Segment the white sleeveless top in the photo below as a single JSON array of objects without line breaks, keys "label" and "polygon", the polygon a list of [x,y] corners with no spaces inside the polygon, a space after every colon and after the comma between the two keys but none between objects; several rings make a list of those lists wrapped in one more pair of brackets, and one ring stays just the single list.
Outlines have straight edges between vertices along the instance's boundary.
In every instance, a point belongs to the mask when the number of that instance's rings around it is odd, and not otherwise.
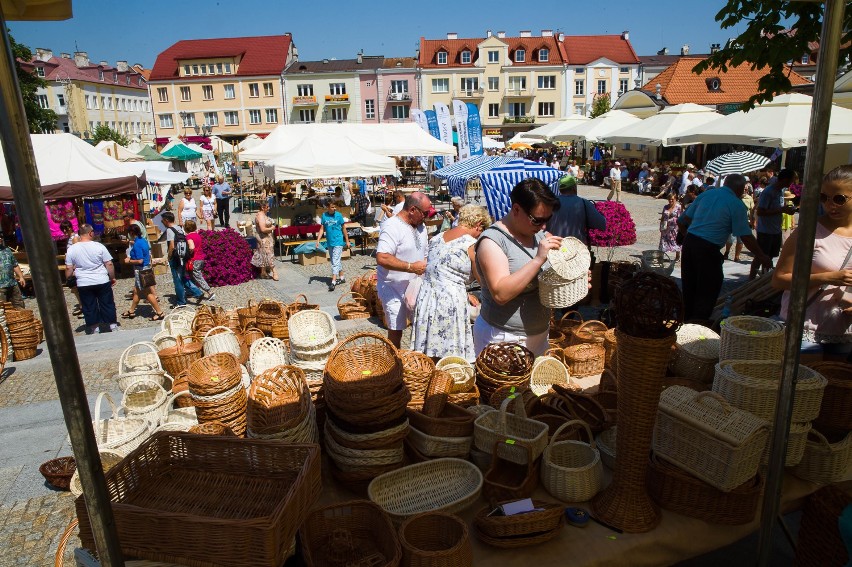
[{"label": "white sleeveless top", "polygon": [[182,214],[182,220],[192,219],[196,219],[197,215],[196,211],[197,205],[194,199],[189,199],[183,198],[182,201],[183,205]]},{"label": "white sleeveless top", "polygon": [[202,210],[208,212],[212,212],[214,208],[215,202],[215,197],[212,196],[208,197],[202,194],[200,197],[200,200],[202,204]]}]

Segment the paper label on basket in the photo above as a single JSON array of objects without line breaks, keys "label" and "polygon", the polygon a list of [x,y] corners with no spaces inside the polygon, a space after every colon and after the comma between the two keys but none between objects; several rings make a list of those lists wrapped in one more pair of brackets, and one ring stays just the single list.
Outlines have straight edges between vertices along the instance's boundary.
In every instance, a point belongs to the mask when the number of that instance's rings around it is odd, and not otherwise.
[{"label": "paper label on basket", "polygon": [[219,377],[217,376],[211,376],[210,380],[213,382],[217,382],[219,381]]},{"label": "paper label on basket", "polygon": [[513,394],[515,391],[515,386],[512,386],[510,389],[510,393]]},{"label": "paper label on basket", "polygon": [[536,510],[531,498],[521,500],[500,505],[504,515],[508,516],[530,512]]},{"label": "paper label on basket", "polygon": [[371,375],[371,370],[362,370],[362,375],[368,376],[366,375]]},{"label": "paper label on basket", "polygon": [[754,330],[749,331],[749,334],[752,335],[757,335],[758,333],[758,331]]},{"label": "paper label on basket", "polygon": [[560,252],[566,253],[568,252],[568,248],[566,247],[561,247],[560,250]]},{"label": "paper label on basket", "polygon": [[706,340],[706,337],[704,336],[699,336],[699,338],[698,336],[699,340]]},{"label": "paper label on basket", "polygon": [[510,445],[514,445],[515,444],[515,440],[511,439],[507,439],[506,441],[505,439],[505,443]]}]

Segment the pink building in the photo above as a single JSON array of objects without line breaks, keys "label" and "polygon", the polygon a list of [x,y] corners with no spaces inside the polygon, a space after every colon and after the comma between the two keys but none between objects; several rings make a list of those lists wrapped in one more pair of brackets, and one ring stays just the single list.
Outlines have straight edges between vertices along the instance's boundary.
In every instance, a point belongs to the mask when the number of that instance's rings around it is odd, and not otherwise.
[{"label": "pink building", "polygon": [[381,122],[411,121],[410,112],[411,107],[419,108],[421,103],[417,73],[417,59],[412,57],[390,58],[385,57],[383,66],[377,70],[378,78],[376,82],[377,91],[377,98],[379,102],[378,115]]}]

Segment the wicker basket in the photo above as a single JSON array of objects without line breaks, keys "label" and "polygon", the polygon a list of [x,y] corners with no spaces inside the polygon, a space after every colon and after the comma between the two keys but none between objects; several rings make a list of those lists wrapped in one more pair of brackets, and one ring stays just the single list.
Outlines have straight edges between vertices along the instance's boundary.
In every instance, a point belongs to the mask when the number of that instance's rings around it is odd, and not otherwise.
[{"label": "wicker basket", "polygon": [[[513,395],[503,401],[499,412],[489,412],[478,417],[474,423],[474,442],[479,451],[492,452],[495,443],[508,439],[514,442],[507,447],[501,456],[507,460],[520,464],[525,464],[528,458],[535,460],[542,454],[547,445],[548,427],[543,423],[527,418],[521,398]],[[515,414],[508,413],[507,409],[510,403],[513,403]],[[529,454],[524,448],[529,447]]]},{"label": "wicker basket", "polygon": [[[93,425],[95,432],[95,437],[99,450],[105,449],[118,451],[125,454],[136,448],[148,437],[151,428],[149,422],[144,419],[119,417],[118,409],[109,394],[101,391],[96,400]],[[112,416],[106,419],[101,419],[101,403],[105,397],[112,408]]]},{"label": "wicker basket", "polygon": [[667,276],[671,275],[677,263],[675,259],[665,252],[657,250],[647,250],[642,252],[641,263],[641,270],[652,272],[662,275]]},{"label": "wicker basket", "polygon": [[147,379],[134,381],[123,393],[121,407],[128,418],[143,419],[148,422],[152,430],[158,426],[168,412],[171,398],[158,381]]},{"label": "wicker basket", "polygon": [[376,505],[367,501],[348,501],[312,511],[299,529],[302,554],[305,564],[309,567],[338,567],[344,565],[368,565],[372,567],[397,567],[400,563],[402,554],[396,531],[387,515]]},{"label": "wicker basket", "polygon": [[206,306],[201,306],[196,312],[192,322],[191,330],[197,335],[202,335],[219,324],[219,320],[214,311]]},{"label": "wicker basket", "polygon": [[785,329],[782,323],[767,318],[752,316],[734,316],[726,318],[721,324],[720,360],[748,360],[752,361],[775,360],[783,360],[784,350]]},{"label": "wicker basket", "polygon": [[336,424],[333,417],[325,421],[325,433],[333,438],[336,443],[343,447],[354,449],[378,449],[392,446],[397,447],[400,442],[409,435],[409,420],[405,419],[400,423],[381,431],[369,433],[354,433],[347,431]]},{"label": "wicker basket", "polygon": [[596,435],[596,444],[600,454],[601,460],[605,466],[611,470],[614,470],[615,466],[617,427],[616,425]]},{"label": "wicker basket", "polygon": [[[784,467],[792,467],[799,464],[804,454],[806,446],[808,435],[812,428],[811,423],[794,423],[790,424],[784,462]],[[768,440],[761,460],[761,465],[768,465],[770,457],[771,441]],[[772,430],[770,428],[769,439],[772,440]]]},{"label": "wicker basket", "polygon": [[472,391],[475,386],[475,370],[473,365],[462,357],[456,356],[448,356],[441,359],[435,364],[435,368],[449,373],[453,378],[454,383],[451,389],[451,393],[463,393]]},{"label": "wicker basket", "polygon": [[271,331],[271,327],[274,322],[279,319],[285,314],[286,310],[285,306],[279,302],[271,300],[263,300],[257,305],[255,320],[257,328],[268,335]]},{"label": "wicker basket", "polygon": [[384,337],[373,333],[356,333],[341,342],[330,355],[326,367],[326,383],[327,393],[331,393],[349,396],[351,405],[357,406],[360,401],[368,401],[383,397],[403,384],[403,366],[396,349],[393,344]]},{"label": "wicker basket", "polygon": [[729,491],[756,476],[769,432],[769,423],[747,412],[734,408],[719,395],[711,392],[698,392],[682,386],[671,386],[661,394],[655,429],[653,448],[658,457],[674,464],[722,491]]},{"label": "wicker basket", "polygon": [[[337,302],[337,308],[341,319],[345,320],[366,318],[370,317],[369,307],[366,299],[358,293],[349,291],[341,295]],[[352,297],[347,301],[343,301],[348,297]]]},{"label": "wicker basket", "polygon": [[190,367],[193,363],[201,358],[203,346],[201,342],[193,341],[184,341],[183,336],[178,336],[174,346],[161,349],[158,354],[163,367],[170,375],[176,376]]},{"label": "wicker basket", "polygon": [[6,317],[6,322],[12,335],[21,326],[27,323],[30,323],[34,321],[34,311],[27,309],[5,309]]},{"label": "wicker basket", "polygon": [[548,356],[544,356],[536,359],[534,363],[530,378],[530,388],[532,392],[538,396],[543,395],[548,392],[553,384],[558,384],[567,387],[571,386],[570,378],[568,370],[564,363],[559,359]]},{"label": "wicker basket", "polygon": [[615,364],[614,361],[617,345],[617,341],[616,337],[615,328],[611,328],[605,333],[603,345],[605,350],[605,357],[604,364],[605,368],[614,369]]},{"label": "wicker basket", "polygon": [[[568,502],[584,502],[589,500],[601,490],[603,483],[603,465],[591,431],[586,423],[575,420],[564,424],[556,430],[542,456],[541,478],[544,488],[557,499]],[[557,441],[560,432],[575,424],[580,424],[587,435],[588,443],[574,440]]]},{"label": "wicker basket", "polygon": [[210,396],[220,394],[240,384],[241,380],[241,371],[237,359],[230,353],[219,353],[200,358],[191,365],[188,372],[189,390],[195,396]]},{"label": "wicker basket", "polygon": [[329,353],[337,335],[337,331],[333,317],[324,311],[316,310],[303,310],[290,315],[288,323],[290,345],[293,351],[300,354],[327,350]]},{"label": "wicker basket", "polygon": [[71,480],[76,470],[76,463],[74,457],[70,456],[66,456],[49,460],[39,466],[39,471],[44,477],[48,484],[60,490],[69,490]]},{"label": "wicker basket", "polygon": [[267,370],[254,378],[249,391],[246,415],[247,429],[249,436],[278,434],[283,433],[301,424],[308,413],[311,402],[303,371],[297,367],[281,365]]},{"label": "wicker basket", "polygon": [[[782,370],[782,361],[724,360],[717,364],[712,390],[723,396],[730,404],[768,421],[773,421]],[[791,422],[804,423],[816,419],[819,413],[827,380],[817,372],[805,366],[799,366],[798,377],[795,389],[795,398],[791,416]]]},{"label": "wicker basket", "polygon": [[246,306],[239,308],[236,310],[240,325],[245,328],[255,325],[257,320],[257,306],[252,299],[249,299]]},{"label": "wicker basket", "polygon": [[399,350],[399,356],[403,366],[403,380],[411,395],[411,400],[408,407],[417,408],[422,407],[428,386],[436,367],[431,358],[422,353],[408,350]]},{"label": "wicker basket", "polygon": [[428,435],[413,427],[409,431],[407,439],[414,448],[421,454],[429,458],[450,457],[467,458],[473,442],[473,436],[463,437],[439,437]]},{"label": "wicker basket", "polygon": [[[102,469],[104,473],[108,471],[122,460],[125,455],[121,452],[110,450],[98,449],[99,456]],[[83,492],[82,482],[79,477],[79,474],[76,469],[70,480],[69,487],[70,492],[75,498],[80,496]]]},{"label": "wicker basket", "polygon": [[605,341],[605,337],[608,330],[607,326],[603,322],[596,320],[588,320],[578,326],[573,332],[569,340],[569,345],[590,344],[594,344],[603,346]]},{"label": "wicker basket", "polygon": [[473,563],[472,548],[466,524],[462,519],[452,514],[440,512],[429,512],[413,516],[404,522],[399,528],[399,538],[403,554],[402,565],[408,567],[472,567]]},{"label": "wicker basket", "polygon": [[227,425],[219,421],[210,421],[197,424],[189,428],[188,432],[193,434],[202,435],[209,435],[234,437],[235,435],[234,431]]},{"label": "wicker basket", "polygon": [[826,430],[837,429],[852,430],[852,382],[852,364],[843,362],[823,361],[810,364],[808,366],[826,378],[827,382],[818,416],[815,425],[819,428]]},{"label": "wicker basket", "polygon": [[521,465],[505,457],[515,458],[517,451],[511,439],[505,439],[495,443],[492,449],[490,462],[483,478],[483,497],[490,502],[502,500],[529,498],[538,486],[540,474],[539,469],[540,461],[531,458],[530,448],[526,446],[520,446],[527,455]]},{"label": "wicker basket", "polygon": [[674,375],[708,384],[712,383],[715,372],[715,365],[719,361],[720,339],[719,335],[710,329],[701,325],[686,323],[677,332],[677,339],[669,367],[670,372]]},{"label": "wicker basket", "polygon": [[285,365],[289,363],[285,345],[280,339],[268,337],[263,337],[253,342],[250,349],[249,364],[252,374],[259,375],[267,370],[281,365]]},{"label": "wicker basket", "polygon": [[[156,434],[105,475],[122,552],[126,555],[166,562],[194,564],[199,556],[211,564],[245,567],[283,564],[297,530],[321,491],[319,446],[162,431]],[[84,498],[75,501],[83,547],[95,549]]]},{"label": "wicker basket", "polygon": [[588,294],[588,272],[591,262],[591,258],[588,248],[578,239],[571,237],[563,238],[561,248],[552,250],[548,254],[548,266],[539,274],[538,281],[539,298],[543,306],[550,308],[564,308],[575,305]]},{"label": "wicker basket", "polygon": [[404,458],[404,452],[403,445],[401,440],[385,447],[373,449],[354,449],[340,445],[328,431],[329,423],[333,420],[326,420],[325,427],[325,447],[328,455],[334,462],[337,467],[344,471],[386,466],[400,464]]},{"label": "wicker basket", "polygon": [[[534,535],[555,532],[561,527],[564,520],[564,505],[552,502],[535,499],[533,501],[534,511],[510,516],[492,514],[495,506],[489,505],[479,510],[473,520],[473,524],[479,535],[498,541],[497,545],[488,540],[486,543],[500,547],[517,547],[512,543],[520,539],[526,539]],[[496,505],[506,504],[510,502],[500,502]],[[498,545],[501,540],[506,545]]]},{"label": "wicker basket", "polygon": [[662,508],[690,517],[697,518],[711,524],[732,525],[748,524],[754,520],[763,487],[763,478],[758,475],[729,491],[724,492],[693,476],[673,465],[652,455],[647,477],[649,493],[654,501]]},{"label": "wicker basket", "polygon": [[294,301],[286,306],[286,311],[287,315],[291,316],[296,313],[308,310],[319,310],[319,304],[310,304],[305,294],[298,294]]},{"label": "wicker basket", "polygon": [[483,398],[488,400],[495,391],[502,386],[518,386],[528,384],[535,356],[530,350],[520,344],[504,342],[506,343],[492,343],[481,351],[475,362],[476,378],[476,384]]},{"label": "wicker basket", "polygon": [[173,379],[163,370],[144,370],[146,371],[130,372],[117,375],[119,389],[122,391],[126,390],[132,384],[140,380],[152,380],[156,382],[162,387],[167,390],[173,389]]},{"label": "wicker basket", "polygon": [[152,370],[161,370],[163,369],[159,358],[157,354],[157,348],[155,344],[151,342],[140,342],[127,347],[120,356],[118,373],[122,374]]},{"label": "wicker basket", "polygon": [[564,355],[569,374],[576,378],[595,375],[603,373],[605,362],[605,350],[602,345],[585,343],[569,346],[564,349]]},{"label": "wicker basket", "polygon": [[454,513],[465,509],[478,499],[484,478],[478,468],[468,461],[452,458],[442,458],[405,467],[376,477],[368,487],[368,497],[386,511],[393,521],[400,522],[415,514],[437,510]]},{"label": "wicker basket", "polygon": [[820,484],[829,484],[841,482],[847,478],[852,467],[852,432],[848,433],[841,439],[833,443],[829,442],[824,435],[815,429],[812,429],[807,440],[803,455],[799,463],[792,469],[792,473],[800,478]]},{"label": "wicker basket", "polygon": [[474,422],[477,416],[454,403],[446,403],[438,416],[427,416],[421,412],[408,409],[406,413],[412,427],[427,435],[438,437],[471,437],[474,432]]},{"label": "wicker basket", "polygon": [[203,352],[205,356],[221,353],[229,353],[239,360],[242,356],[242,351],[240,341],[236,334],[229,328],[225,326],[215,326],[208,330],[205,334],[202,342],[203,346]]},{"label": "wicker basket", "polygon": [[245,345],[250,349],[253,343],[258,340],[265,337],[264,333],[255,327],[250,327],[246,328],[244,327],[241,332]]}]

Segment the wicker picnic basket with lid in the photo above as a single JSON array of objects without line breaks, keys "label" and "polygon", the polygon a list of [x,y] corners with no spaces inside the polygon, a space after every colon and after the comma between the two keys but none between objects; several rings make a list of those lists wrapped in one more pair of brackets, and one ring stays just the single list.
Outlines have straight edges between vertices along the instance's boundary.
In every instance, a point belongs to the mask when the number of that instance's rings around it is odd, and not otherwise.
[{"label": "wicker picnic basket with lid", "polygon": [[[564,520],[564,505],[557,503],[533,499],[534,511],[522,514],[512,515],[491,515],[495,507],[490,504],[477,512],[473,520],[473,524],[480,537],[485,536],[484,542],[499,547],[520,547],[513,543],[520,539],[525,539],[536,534],[548,534],[558,531]],[[495,503],[499,505],[506,504],[511,501]]]},{"label": "wicker picnic basket with lid", "polygon": [[338,567],[346,565],[368,565],[372,567],[396,567],[400,564],[402,553],[396,531],[387,514],[377,505],[365,500],[356,500],[336,504],[315,510],[309,514],[299,530],[302,554],[305,564],[309,567]]},{"label": "wicker picnic basket with lid", "polygon": [[719,335],[705,326],[687,323],[681,326],[677,333],[677,339],[669,366],[669,370],[673,375],[695,380],[708,384],[712,383],[715,372],[715,365],[719,362],[720,339]]},{"label": "wicker picnic basket with lid", "polygon": [[603,372],[605,365],[605,351],[604,347],[598,344],[583,343],[566,347],[563,351],[567,368],[570,376],[577,378],[599,374]]},{"label": "wicker picnic basket with lid", "polygon": [[337,308],[342,320],[366,318],[370,317],[369,307],[366,299],[358,293],[350,291],[341,295],[337,302]]},{"label": "wicker picnic basket with lid", "polygon": [[[773,420],[782,370],[782,363],[780,359],[775,361],[745,360],[724,360],[717,364],[712,390],[722,395],[731,405],[751,413],[767,421]],[[795,398],[790,421],[797,423],[810,422],[818,417],[827,380],[817,372],[800,364],[795,391]]]},{"label": "wicker picnic basket with lid", "polygon": [[[202,556],[207,564],[243,567],[283,564],[299,527],[307,517],[321,490],[320,451],[317,445],[288,444],[276,441],[170,432],[162,432],[154,435],[105,475],[122,551],[127,555],[146,559],[192,565]],[[83,547],[95,549],[84,496],[75,501]]]},{"label": "wicker picnic basket with lid", "polygon": [[388,514],[394,522],[401,522],[415,514],[438,510],[453,513],[466,509],[479,497],[484,477],[477,467],[468,461],[452,458],[441,458],[401,468],[377,477],[368,486],[368,497]]},{"label": "wicker picnic basket with lid", "polygon": [[539,299],[544,306],[550,308],[565,308],[576,304],[588,294],[588,272],[591,261],[589,250],[580,240],[572,237],[563,238],[560,248],[552,250],[548,253],[548,265],[538,276]]},{"label": "wicker picnic basket with lid", "polygon": [[650,496],[662,508],[690,517],[697,518],[712,524],[733,525],[747,524],[754,520],[760,500],[763,487],[763,479],[759,474],[727,492],[718,489],[653,454],[647,476],[647,483]]},{"label": "wicker picnic basket with lid", "polygon": [[[548,426],[543,423],[527,418],[521,396],[513,395],[502,402],[500,411],[486,413],[478,417],[474,423],[474,444],[480,451],[491,452],[495,443],[509,439],[515,442],[507,447],[503,456],[507,460],[521,464],[525,464],[528,458],[535,460],[541,455],[547,445]],[[509,413],[508,408],[511,403],[515,413]],[[522,447],[530,447],[529,455]]]},{"label": "wicker picnic basket with lid", "polygon": [[472,548],[466,523],[456,515],[443,512],[427,512],[410,517],[399,528],[399,538],[403,554],[402,566],[410,567],[472,567],[473,563]]},{"label": "wicker picnic basket with lid", "polygon": [[[119,411],[112,398],[108,393],[102,392],[97,396],[93,417],[93,424],[96,440],[99,450],[114,450],[125,454],[136,448],[149,436],[151,428],[150,424],[146,419],[121,417]],[[105,397],[112,408],[112,415],[105,419],[101,419],[101,403]]]},{"label": "wicker picnic basket with lid", "polygon": [[239,322],[242,327],[250,327],[256,325],[257,317],[257,306],[252,299],[249,299],[245,307],[241,307],[236,310]]},{"label": "wicker picnic basket with lid", "polygon": [[831,442],[821,433],[815,429],[812,429],[806,442],[804,453],[799,463],[792,469],[792,473],[797,477],[820,484],[828,484],[840,482],[847,478],[852,466],[852,432],[847,433],[842,437]]},{"label": "wicker picnic basket with lid", "polygon": [[827,383],[822,400],[819,414],[815,422],[816,427],[828,430],[835,429],[852,430],[852,382],[852,364],[846,362],[832,361],[822,361],[806,365],[826,378]]},{"label": "wicker picnic basket with lid", "polygon": [[[554,497],[567,502],[581,502],[588,501],[600,491],[603,485],[603,465],[591,431],[586,423],[578,420],[572,420],[562,425],[556,430],[542,456],[541,478],[544,488]],[[588,443],[574,440],[558,441],[561,431],[578,423],[587,434]]]},{"label": "wicker picnic basket with lid", "polygon": [[721,332],[719,360],[747,360],[754,361],[783,359],[784,349],[785,328],[782,323],[767,318],[743,315],[727,317],[721,324]]},{"label": "wicker picnic basket with lid", "polygon": [[491,344],[481,351],[475,362],[476,378],[476,384],[483,399],[488,400],[497,388],[505,385],[516,386],[528,384],[535,356],[529,349],[517,343],[504,342]]},{"label": "wicker picnic basket with lid", "polygon": [[282,317],[286,312],[286,307],[282,303],[269,299],[264,299],[257,305],[255,319],[256,327],[263,332],[267,334],[271,333],[271,327],[274,322]]},{"label": "wicker picnic basket with lid", "polygon": [[657,456],[681,468],[722,491],[729,491],[753,478],[757,473],[769,433],[769,423],[753,414],[733,407],[721,396],[712,392],[698,392],[682,386],[671,386],[661,393],[654,434],[653,450]]},{"label": "wicker picnic basket with lid", "polygon": [[182,336],[178,336],[174,346],[164,348],[158,351],[158,355],[165,371],[171,375],[176,376],[188,368],[203,356],[202,352],[203,346],[201,342],[195,341],[185,341]]}]

